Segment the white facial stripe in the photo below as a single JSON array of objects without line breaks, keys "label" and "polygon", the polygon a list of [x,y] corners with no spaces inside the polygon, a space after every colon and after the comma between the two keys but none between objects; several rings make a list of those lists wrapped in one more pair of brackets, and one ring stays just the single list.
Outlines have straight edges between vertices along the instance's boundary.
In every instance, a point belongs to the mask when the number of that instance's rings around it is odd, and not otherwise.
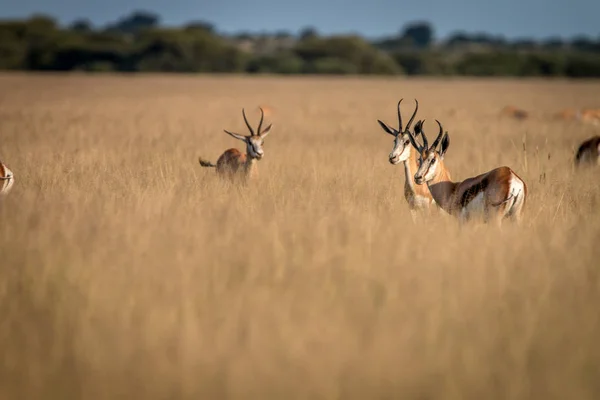
[{"label": "white facial stripe", "polygon": [[425,179],[428,181],[430,180],[434,177],[437,165],[437,161],[435,159],[435,155],[431,152],[428,157],[427,168]]},{"label": "white facial stripe", "polygon": [[392,151],[389,157],[390,159],[399,158],[399,162],[401,161],[405,161],[409,158],[410,154],[410,142],[407,146],[406,142],[408,138],[406,134],[397,136],[394,140],[394,146]]},{"label": "white facial stripe", "polygon": [[265,154],[262,148],[262,140],[260,139],[256,139],[252,138],[248,140],[247,145],[250,153],[252,157],[256,158],[257,156],[261,156]]},{"label": "white facial stripe", "polygon": [[433,163],[434,157],[433,153],[430,153],[427,158],[423,160],[419,157],[419,161],[418,162],[419,166],[415,175],[421,178],[425,181],[431,180],[435,174],[436,167],[437,161],[435,164]]}]

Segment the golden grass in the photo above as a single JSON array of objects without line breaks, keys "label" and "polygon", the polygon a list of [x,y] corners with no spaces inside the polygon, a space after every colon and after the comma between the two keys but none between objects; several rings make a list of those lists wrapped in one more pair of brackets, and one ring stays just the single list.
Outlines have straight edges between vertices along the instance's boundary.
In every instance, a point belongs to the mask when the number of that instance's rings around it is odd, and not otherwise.
[{"label": "golden grass", "polygon": [[[545,119],[561,108],[597,106],[600,82],[478,80],[151,76],[45,76],[10,74],[0,76],[0,158],[15,172],[16,185],[0,205],[0,399],[297,399],[534,399],[597,399],[600,395],[600,231],[598,170],[574,174],[572,164],[573,150],[598,127]],[[400,96],[409,115],[416,96],[430,137],[435,136],[435,117],[449,130],[451,142],[445,161],[457,180],[508,164],[528,183],[530,193],[522,227],[473,225],[461,230],[450,216],[423,216],[413,226],[403,195],[403,168],[387,162],[393,139],[379,128],[376,118],[396,125],[395,106]],[[243,190],[218,181],[213,169],[202,169],[196,160],[199,155],[215,161],[224,149],[243,146],[222,132],[223,128],[246,133],[240,111],[243,106],[256,125],[259,105],[271,106],[274,128],[265,143],[258,180]],[[499,109],[513,103],[532,113],[525,122],[497,116]]]}]

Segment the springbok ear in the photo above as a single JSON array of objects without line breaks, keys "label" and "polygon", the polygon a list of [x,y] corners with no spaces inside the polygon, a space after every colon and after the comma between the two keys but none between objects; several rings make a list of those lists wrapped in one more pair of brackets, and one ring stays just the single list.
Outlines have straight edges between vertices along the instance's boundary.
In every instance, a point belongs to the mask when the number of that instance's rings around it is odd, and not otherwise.
[{"label": "springbok ear", "polygon": [[246,141],[246,137],[243,135],[227,131],[228,130],[224,130],[224,132],[237,139],[245,142]]},{"label": "springbok ear", "polygon": [[395,129],[389,126],[385,123],[380,120],[377,120],[377,121],[384,131],[393,136],[396,137],[398,133]]},{"label": "springbok ear", "polygon": [[439,153],[441,158],[443,159],[444,155],[447,150],[449,146],[449,136],[447,131],[441,141],[440,149]]},{"label": "springbok ear", "polygon": [[265,129],[260,132],[259,136],[263,139],[268,135],[273,125],[271,124],[265,128]]}]

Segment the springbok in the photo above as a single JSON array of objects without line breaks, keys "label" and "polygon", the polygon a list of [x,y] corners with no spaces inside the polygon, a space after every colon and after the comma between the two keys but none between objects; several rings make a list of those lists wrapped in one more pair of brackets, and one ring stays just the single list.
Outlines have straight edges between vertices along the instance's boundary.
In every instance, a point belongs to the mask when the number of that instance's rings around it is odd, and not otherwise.
[{"label": "springbok", "polygon": [[264,111],[260,107],[261,117],[256,133],[253,129],[247,119],[244,109],[242,109],[242,114],[245,122],[250,132],[250,135],[243,135],[225,130],[223,131],[236,139],[246,142],[246,153],[244,154],[235,148],[231,148],[225,151],[218,159],[216,165],[200,157],[199,162],[202,167],[214,167],[219,176],[231,178],[240,174],[242,178],[247,179],[256,175],[256,164],[258,160],[262,159],[264,155],[263,144],[265,139],[272,127],[272,123],[263,130],[261,130],[264,116]]},{"label": "springbok", "polygon": [[575,158],[575,167],[583,166],[600,165],[600,136],[596,135],[581,143],[576,153]]},{"label": "springbok", "polygon": [[600,109],[585,109],[580,112],[579,117],[580,120],[586,123],[589,123],[593,125],[599,125],[600,123]]},{"label": "springbok", "polygon": [[565,120],[574,120],[595,125],[600,125],[600,109],[586,108],[588,109],[565,109],[558,112],[554,114],[554,118]]},{"label": "springbok", "polygon": [[0,161],[0,197],[6,195],[11,189],[14,183],[14,175],[12,171],[4,164]]},{"label": "springbok", "polygon": [[[437,204],[449,214],[459,218],[461,224],[470,220],[475,217],[482,218],[486,223],[494,219],[500,226],[503,219],[511,217],[515,222],[520,223],[527,195],[527,186],[519,176],[507,166],[499,167],[480,175],[457,182],[452,182],[450,173],[444,165],[443,158],[449,146],[449,139],[448,132],[444,133],[441,123],[436,120],[439,126],[439,133],[430,148],[423,127],[424,121],[418,121],[415,127],[415,134],[420,133],[423,139],[423,145],[419,145],[411,134],[410,139],[412,145],[419,151],[419,167],[414,177],[415,183],[419,185],[426,184]],[[439,143],[440,149],[436,150]]]},{"label": "springbok", "polygon": [[376,120],[383,129],[383,130],[394,137],[392,152],[389,155],[389,161],[393,166],[403,162],[405,175],[404,192],[404,196],[409,206],[411,216],[414,221],[418,210],[428,210],[431,205],[436,204],[429,191],[426,187],[413,185],[413,174],[417,169],[417,154],[410,141],[410,128],[418,110],[418,102],[415,98],[416,107],[405,128],[403,126],[401,111],[401,103],[403,99],[399,100],[397,107],[399,126],[398,130],[388,125],[384,122],[380,120]]},{"label": "springbok", "polygon": [[503,108],[500,112],[501,115],[512,117],[519,120],[523,120],[528,118],[529,114],[528,112],[524,110],[511,105],[508,105]]}]

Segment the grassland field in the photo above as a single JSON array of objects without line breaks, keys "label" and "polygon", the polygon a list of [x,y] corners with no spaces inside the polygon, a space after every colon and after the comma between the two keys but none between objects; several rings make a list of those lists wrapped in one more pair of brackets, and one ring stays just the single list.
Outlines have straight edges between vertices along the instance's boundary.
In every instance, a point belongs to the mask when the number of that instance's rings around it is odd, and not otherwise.
[{"label": "grassland field", "polygon": [[[477,79],[268,77],[135,75],[0,75],[0,158],[16,174],[15,186],[0,204],[0,400],[83,399],[600,399],[600,170],[574,171],[572,159],[577,145],[600,127],[549,118],[562,107],[600,107],[600,81]],[[437,131],[434,119],[439,119],[451,136],[445,163],[456,180],[508,165],[528,183],[529,195],[522,225],[498,227],[475,224],[459,229],[456,219],[442,215],[422,215],[413,223],[403,196],[404,168],[388,164],[393,138],[382,131],[376,119],[397,125],[396,104],[401,97],[406,121],[417,97],[430,141]],[[265,122],[273,124],[257,179],[246,188],[219,181],[214,170],[198,166],[198,155],[215,161],[226,148],[244,146],[223,132],[223,128],[246,134],[240,110],[245,107],[252,125],[258,124],[258,106],[269,107]],[[522,122],[497,115],[506,104],[528,109],[532,116]]]}]

